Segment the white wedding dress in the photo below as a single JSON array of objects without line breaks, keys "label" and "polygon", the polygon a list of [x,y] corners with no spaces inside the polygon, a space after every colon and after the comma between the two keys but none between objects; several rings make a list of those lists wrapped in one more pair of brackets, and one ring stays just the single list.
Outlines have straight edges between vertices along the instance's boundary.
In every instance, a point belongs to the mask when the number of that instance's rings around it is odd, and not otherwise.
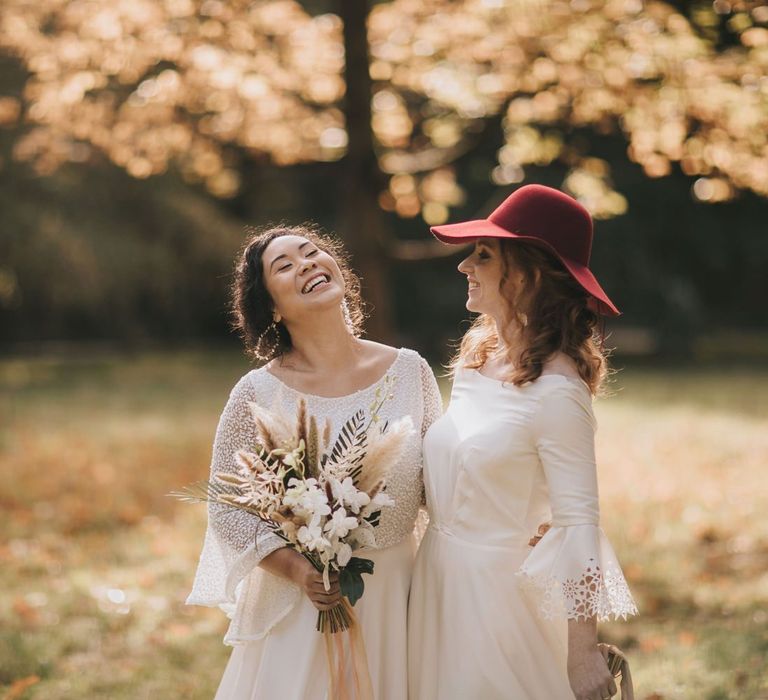
[{"label": "white wedding dress", "polygon": [[[248,406],[249,402],[295,415],[297,403],[302,396],[307,401],[307,411],[322,425],[326,417],[331,421],[331,441],[346,420],[362,408],[367,414],[379,391],[392,393],[378,414],[390,421],[410,415],[416,430],[387,480],[387,493],[396,501],[394,507],[384,509],[376,533],[377,549],[359,552],[376,563],[373,575],[364,575],[365,594],[355,607],[367,653],[375,700],[404,700],[407,696],[407,603],[415,545],[412,532],[423,496],[421,447],[423,433],[442,411],[436,381],[427,363],[413,350],[401,349],[384,377],[366,389],[335,399],[297,393],[263,368],[247,373],[234,388],[218,424],[210,472],[234,471],[236,450],[253,446],[256,435]],[[266,530],[255,515],[211,505],[207,532],[189,604],[220,606],[232,618],[224,642],[234,646],[215,699],[221,700],[326,700],[328,681],[323,636],[316,631],[317,610],[296,586],[259,568],[258,563],[285,542]]]},{"label": "white wedding dress", "polygon": [[[409,698],[413,700],[560,700],[573,697],[567,678],[567,618],[622,616],[637,612],[614,552],[600,528],[594,448],[594,421],[589,390],[583,382],[560,375],[545,375],[522,388],[489,378],[471,369],[457,371],[448,410],[427,432],[424,445],[424,479],[430,523],[415,560],[409,611]],[[552,528],[532,550],[527,543],[539,524],[552,520]]]}]

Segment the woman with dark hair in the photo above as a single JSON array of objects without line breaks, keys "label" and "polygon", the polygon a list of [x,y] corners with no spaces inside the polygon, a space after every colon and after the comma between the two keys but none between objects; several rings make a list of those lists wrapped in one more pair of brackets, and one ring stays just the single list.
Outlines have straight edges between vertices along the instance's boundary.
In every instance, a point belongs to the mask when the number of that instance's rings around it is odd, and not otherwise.
[{"label": "woman with dark hair", "polygon": [[[366,577],[364,597],[354,606],[364,641],[374,697],[378,700],[401,700],[407,696],[406,643],[407,600],[414,552],[413,529],[423,492],[421,474],[421,437],[441,412],[440,396],[429,365],[416,353],[360,339],[363,314],[358,281],[340,244],[307,226],[273,228],[250,236],[238,258],[233,287],[233,312],[247,350],[262,365],[243,376],[233,389],[221,417],[214,444],[211,472],[236,471],[235,452],[255,444],[256,435],[248,404],[295,414],[300,399],[321,426],[328,419],[331,425],[331,441],[347,419],[361,409],[367,413],[383,390],[392,394],[379,411],[380,419],[392,421],[409,415],[416,429],[387,479],[387,493],[396,504],[384,510],[375,532],[377,548],[363,553],[376,564],[374,574]],[[323,636],[315,630],[317,611],[332,608],[341,598],[337,576],[332,576],[330,590],[326,591],[321,574],[251,514],[211,504],[203,551],[189,603],[222,607],[232,619],[224,642],[235,646],[216,695],[219,700],[261,699],[306,700],[325,699],[328,683]]]},{"label": "woman with dark hair", "polygon": [[[600,528],[594,445],[595,424],[591,403],[606,374],[606,363],[597,334],[598,313],[619,314],[588,268],[593,226],[588,211],[561,191],[532,184],[514,192],[488,219],[432,228],[437,238],[448,244],[474,243],[474,251],[458,266],[469,282],[467,308],[479,315],[465,336],[453,363],[454,381],[449,409],[429,430],[424,440],[424,478],[430,524],[416,558],[409,611],[409,697],[420,700],[498,699],[533,700],[606,700],[618,691],[597,643],[596,620],[637,613],[614,552]],[[528,538],[538,523],[551,520],[551,527],[531,550]]]}]

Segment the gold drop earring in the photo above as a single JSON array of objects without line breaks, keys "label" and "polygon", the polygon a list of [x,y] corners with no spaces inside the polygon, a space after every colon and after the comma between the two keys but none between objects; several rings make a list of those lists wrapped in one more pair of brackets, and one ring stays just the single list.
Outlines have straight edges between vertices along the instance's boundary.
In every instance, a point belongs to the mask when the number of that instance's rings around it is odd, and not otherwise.
[{"label": "gold drop earring", "polygon": [[278,312],[273,317],[272,321],[259,336],[256,342],[254,352],[258,359],[262,361],[267,361],[273,358],[280,342],[280,333],[277,325],[283,319]]}]

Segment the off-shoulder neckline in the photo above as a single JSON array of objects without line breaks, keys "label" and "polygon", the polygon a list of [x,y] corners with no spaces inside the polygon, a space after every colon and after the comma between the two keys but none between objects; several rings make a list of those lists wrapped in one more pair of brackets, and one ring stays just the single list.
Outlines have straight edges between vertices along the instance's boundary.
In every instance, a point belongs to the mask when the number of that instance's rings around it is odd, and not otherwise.
[{"label": "off-shoulder neckline", "polygon": [[385,371],[372,383],[367,386],[348,394],[337,396],[324,396],[301,391],[287,384],[280,379],[264,367],[254,370],[254,373],[262,373],[282,388],[294,394],[310,399],[318,401],[338,401],[357,397],[366,393],[377,387],[388,375],[394,371],[399,363],[406,353],[406,348],[402,347],[397,349],[397,354]]}]

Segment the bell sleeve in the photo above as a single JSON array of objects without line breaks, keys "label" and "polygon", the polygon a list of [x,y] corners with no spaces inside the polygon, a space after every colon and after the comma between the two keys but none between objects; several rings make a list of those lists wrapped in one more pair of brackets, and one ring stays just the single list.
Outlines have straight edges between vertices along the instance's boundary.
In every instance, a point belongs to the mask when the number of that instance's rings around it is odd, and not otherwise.
[{"label": "bell sleeve", "polygon": [[625,618],[638,612],[613,549],[599,525],[599,504],[594,443],[595,421],[591,404],[591,396],[586,387],[565,379],[563,384],[544,395],[532,420],[532,438],[546,480],[552,514],[552,527],[536,545],[524,562],[518,573],[520,584],[533,598],[542,617],[552,619]]},{"label": "bell sleeve", "polygon": [[[222,545],[238,553],[238,562],[240,567],[252,568],[269,554],[286,545],[285,541],[277,535],[257,516],[225,505],[210,503],[208,509],[209,525],[214,535]],[[254,399],[248,383],[241,382],[233,390],[220,418],[214,441],[209,479],[213,480],[216,473],[237,473],[236,454],[240,449],[253,449],[257,436],[249,405]],[[239,572],[238,581],[248,570]]]},{"label": "bell sleeve", "polygon": [[[286,545],[285,541],[273,532],[255,515],[219,504],[208,504],[208,525],[192,591],[187,600],[187,604],[221,607],[233,621],[225,641],[229,644],[258,638],[288,611],[298,589],[290,583],[261,570],[258,565],[267,555]],[[215,437],[210,468],[210,480],[217,473],[234,473],[237,469],[235,457],[238,450],[252,448],[256,440],[255,424],[252,419],[249,404],[256,399],[249,375],[245,375],[232,391],[220,419]],[[249,611],[247,617],[252,621],[247,632],[243,631],[246,606]]]}]

